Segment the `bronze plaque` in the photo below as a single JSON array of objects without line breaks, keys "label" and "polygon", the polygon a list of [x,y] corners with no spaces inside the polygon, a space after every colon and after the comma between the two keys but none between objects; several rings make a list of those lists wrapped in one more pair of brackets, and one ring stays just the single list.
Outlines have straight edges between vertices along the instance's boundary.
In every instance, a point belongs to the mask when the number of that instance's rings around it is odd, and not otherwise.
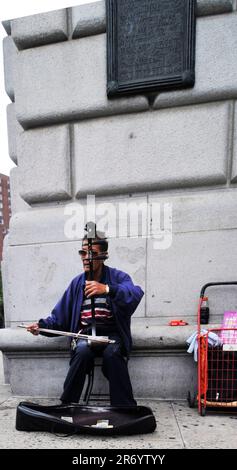
[{"label": "bronze plaque", "polygon": [[194,86],[195,80],[195,10],[196,0],[107,0],[107,93],[109,97],[133,93],[139,93],[190,87]]}]

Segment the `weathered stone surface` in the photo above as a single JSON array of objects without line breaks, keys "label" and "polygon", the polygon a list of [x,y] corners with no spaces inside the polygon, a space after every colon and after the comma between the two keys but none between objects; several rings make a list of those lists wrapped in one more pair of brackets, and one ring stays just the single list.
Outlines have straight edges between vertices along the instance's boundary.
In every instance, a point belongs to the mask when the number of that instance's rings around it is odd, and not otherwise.
[{"label": "weathered stone surface", "polygon": [[100,1],[94,3],[77,6],[71,8],[72,26],[72,37],[75,38],[91,35],[103,33],[106,31],[106,10],[104,1]]},{"label": "weathered stone surface", "polygon": [[[64,205],[60,205],[59,207],[47,207],[41,208],[35,207],[31,208],[30,213],[25,211],[18,203],[15,210],[10,222],[9,243],[11,245],[19,245],[43,243],[47,243],[69,241],[64,232],[65,225],[69,217],[64,214]],[[13,187],[13,192],[16,193],[17,188]],[[22,200],[21,200],[26,206],[31,207]],[[14,170],[14,175],[18,172]],[[84,233],[82,229],[82,237]]]},{"label": "weathered stone surface", "polygon": [[197,7],[196,11],[198,16],[212,15],[231,12],[233,9],[233,2],[230,0],[197,0]]},{"label": "weathered stone surface", "polygon": [[[7,234],[4,238],[3,245],[3,249],[1,267],[2,281],[3,293],[4,309],[4,313],[5,327],[8,327],[10,324],[10,312],[8,312],[8,318],[5,310],[5,307],[7,311],[7,305],[9,305],[9,282],[8,284],[9,278],[9,268],[7,260],[9,251],[9,245],[8,241],[9,235]],[[9,383],[8,380],[7,383]]]},{"label": "weathered stone surface", "polygon": [[18,78],[17,75],[16,65],[18,52],[13,40],[10,36],[4,38],[3,43],[4,70],[5,90],[8,95],[12,101],[14,101],[15,93],[15,84]]},{"label": "weathered stone surface", "polygon": [[[149,206],[154,206],[153,215],[150,227],[150,235],[159,235],[159,225],[163,230],[164,222],[164,212],[165,204],[172,204],[172,233],[179,233],[198,232],[210,230],[237,229],[237,189],[223,189],[210,191],[207,190],[194,192],[161,194],[149,195]],[[161,224],[159,218],[159,208],[161,212]]]},{"label": "weathered stone surface", "polygon": [[14,325],[14,323],[36,320],[40,318],[47,317],[62,295],[72,279],[80,272],[81,268],[78,253],[78,243],[68,243],[48,244],[14,247],[8,247],[4,252],[4,261],[6,268],[4,275],[4,281],[7,288],[7,293],[5,301],[5,308],[6,326]]},{"label": "weathered stone surface", "polygon": [[4,20],[6,21],[2,21],[2,24],[4,28],[8,35],[11,35],[11,20]]},{"label": "weathered stone surface", "polygon": [[[154,249],[154,240],[150,239],[148,243],[148,254],[147,263],[148,267],[147,280],[147,311],[151,316],[162,317],[184,318],[192,313],[194,319],[197,314],[198,299],[200,294],[201,287],[208,282],[236,281],[237,246],[235,242],[237,234],[237,229],[227,230],[213,230],[173,234],[172,246],[165,250]],[[224,310],[237,310],[236,291],[236,286],[209,289],[210,313],[210,322],[222,322]]]},{"label": "weathered stone surface", "polygon": [[[155,112],[93,120],[76,124],[74,133],[76,168],[76,191],[78,197],[88,194],[123,193],[156,189],[224,183],[226,179],[226,164],[228,152],[228,135],[229,103],[219,103],[208,105],[199,105]],[[93,166],[88,165],[88,161],[93,161]]]},{"label": "weathered stone surface", "polygon": [[[48,49],[40,48],[24,51],[20,54],[19,67],[19,78],[17,88],[17,108],[18,118],[24,127],[29,127],[52,122],[63,121],[70,119],[123,112],[125,107],[130,111],[136,108],[145,110],[148,104],[144,97],[139,96],[114,100],[107,100],[106,93],[106,60],[105,35],[101,35],[92,37],[88,37],[58,45],[51,45]],[[235,97],[237,93],[237,71],[235,65],[237,61],[236,50],[237,37],[236,14],[230,14],[198,19],[197,28],[196,67],[196,83],[194,89],[160,93],[154,104],[155,108],[212,100]],[[45,97],[44,89],[51,95],[51,101]],[[214,56],[211,51],[218,49]],[[37,93],[34,85],[37,81]],[[24,99],[26,93],[29,99]],[[211,46],[206,48],[207,42]],[[206,66],[207,62],[209,66],[207,70]],[[218,62],[215,57],[219,57]]]},{"label": "weathered stone surface", "polygon": [[235,103],[234,120],[234,128],[233,147],[233,163],[232,168],[231,181],[232,183],[236,183],[237,181],[237,103]]},{"label": "weathered stone surface", "polygon": [[[109,260],[105,263],[112,267],[116,267],[116,268],[128,273],[131,277],[135,285],[139,285],[145,292],[146,284],[146,239],[139,239],[127,238],[125,239],[111,239],[109,242]],[[145,317],[145,301],[146,293],[142,299],[133,317]]]},{"label": "weathered stone surface", "polygon": [[[184,351],[182,355],[175,352],[168,355],[154,355],[150,357],[131,356],[129,362],[129,370],[136,398],[151,397],[170,399],[184,399],[187,395],[187,391],[190,387],[190,384],[194,382],[195,371],[193,361]],[[61,354],[55,351],[56,356],[49,353],[43,353],[42,351],[37,354],[31,352],[31,356],[17,352],[14,354],[7,354],[9,364],[11,389],[14,395],[22,395],[52,397],[60,397],[68,368],[69,359],[69,355],[65,353]],[[107,393],[107,399],[109,402],[108,391],[108,383],[102,374],[101,365],[95,368],[95,380],[93,388],[93,392],[97,395]],[[36,363],[40,373],[37,374],[37,380],[34,380]],[[184,371],[181,376],[180,370]]]},{"label": "weathered stone surface", "polygon": [[[30,212],[25,213],[25,209],[20,205],[20,201],[17,201],[19,205],[14,203],[15,210],[14,211],[15,215],[11,218],[11,227],[9,235],[9,241],[10,245],[18,245],[73,241],[81,240],[84,235],[84,229],[86,222],[93,219],[93,207],[89,196],[87,200],[83,199],[54,207],[40,207],[34,206]],[[145,237],[147,232],[147,197],[122,197],[118,196],[112,198],[92,198],[95,203],[95,218],[98,230],[105,232],[108,239],[114,238],[139,237]],[[18,194],[18,189],[14,179],[13,193]],[[17,180],[18,169],[14,169],[13,175]],[[30,207],[21,199],[25,206]]]},{"label": "weathered stone surface", "polygon": [[19,122],[17,121],[15,111],[15,104],[12,103],[7,106],[7,115],[8,137],[8,145],[9,155],[13,162],[17,164],[17,142],[20,135],[24,130],[23,129]]},{"label": "weathered stone surface", "polygon": [[[30,351],[34,351],[36,353],[42,351],[53,351],[68,352],[68,338],[64,337],[56,337],[52,338],[46,337],[42,335],[34,336],[30,334],[24,329],[19,328],[15,327],[16,328],[6,328],[0,331],[0,347],[1,351],[13,353],[20,350],[22,354]],[[14,338],[14,341],[11,341],[11,338]]]},{"label": "weathered stone surface", "polygon": [[191,89],[160,93],[157,97],[154,103],[154,108],[160,108],[199,102],[204,102],[222,99],[236,98],[237,93],[237,18],[235,13],[233,14],[221,15],[213,17],[200,18],[197,23],[196,44],[196,67],[195,65],[196,74],[195,87]]},{"label": "weathered stone surface", "polygon": [[[29,204],[24,201],[20,195],[21,187],[20,172],[18,167],[16,167],[11,169],[10,173],[10,177],[11,199],[11,206],[12,216],[10,220],[10,226],[12,225],[11,224],[14,219],[14,214],[19,213],[17,212],[25,211],[22,213],[24,213],[30,209],[30,208]],[[26,217],[28,221],[29,213]],[[25,230],[24,229],[24,233],[29,233]],[[9,235],[10,237],[10,233],[9,231]]]},{"label": "weathered stone surface", "polygon": [[24,128],[45,124],[56,123],[89,117],[144,110],[148,109],[148,103],[145,97],[139,96],[114,100],[108,100],[106,94],[106,36],[102,35],[87,37],[77,40],[23,51],[19,53],[18,74],[16,93],[17,118]]},{"label": "weathered stone surface", "polygon": [[70,199],[71,195],[70,156],[70,146],[69,125],[61,125],[47,128],[43,128],[32,130],[22,133],[18,141],[18,156],[21,184],[20,194],[25,201],[32,203],[43,201],[53,201]]},{"label": "weathered stone surface", "polygon": [[[106,15],[105,0],[93,3],[79,6],[71,8],[72,24],[72,34],[73,38],[85,36],[87,35],[98,34],[106,31]],[[233,2],[230,0],[197,0],[197,7],[196,12],[197,16],[201,16],[212,15],[231,12],[233,8]]]},{"label": "weathered stone surface", "polygon": [[67,12],[65,8],[60,10],[52,11],[28,16],[11,20],[11,34],[14,41],[18,48],[19,49],[23,49],[61,41],[67,40]]}]

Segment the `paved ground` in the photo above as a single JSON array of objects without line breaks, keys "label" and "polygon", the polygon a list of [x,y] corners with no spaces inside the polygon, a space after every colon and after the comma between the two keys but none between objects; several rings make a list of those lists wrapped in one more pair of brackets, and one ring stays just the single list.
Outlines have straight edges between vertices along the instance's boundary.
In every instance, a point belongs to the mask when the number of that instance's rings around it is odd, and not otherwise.
[{"label": "paved ground", "polygon": [[196,409],[190,409],[186,401],[169,402],[150,399],[145,401],[140,400],[139,404],[150,406],[154,412],[157,422],[157,429],[153,434],[128,437],[92,437],[75,435],[67,438],[59,437],[49,433],[29,433],[16,431],[15,426],[16,407],[19,402],[26,399],[43,404],[58,403],[58,400],[40,399],[29,397],[13,397],[8,386],[4,385],[0,370],[0,449],[78,449],[172,449],[226,449],[237,449],[237,415],[208,414],[204,417],[200,417]]}]

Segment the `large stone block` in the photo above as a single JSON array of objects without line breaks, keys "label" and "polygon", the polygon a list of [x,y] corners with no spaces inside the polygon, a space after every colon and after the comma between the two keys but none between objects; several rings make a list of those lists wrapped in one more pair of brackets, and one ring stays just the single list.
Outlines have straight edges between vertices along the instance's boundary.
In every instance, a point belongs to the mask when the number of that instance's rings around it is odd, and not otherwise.
[{"label": "large stone block", "polygon": [[197,23],[196,44],[196,78],[194,88],[169,92],[163,92],[158,95],[154,103],[154,108],[160,108],[198,102],[204,102],[222,99],[236,98],[237,94],[237,16],[235,12],[234,14],[219,15],[211,17],[200,18]]},{"label": "large stone block", "polygon": [[[147,280],[147,311],[149,316],[155,316],[162,322],[167,323],[170,318],[183,318],[192,316],[197,319],[197,308],[201,287],[209,282],[236,281],[237,246],[235,241],[237,234],[237,229],[227,230],[206,230],[173,234],[172,245],[166,250],[154,249],[154,240],[148,240],[148,248],[147,263],[148,267]],[[224,310],[237,310],[236,285],[227,287],[212,287],[206,292],[209,297],[210,307],[210,322],[222,322]]]},{"label": "large stone block", "polygon": [[[141,355],[137,356],[132,354],[128,366],[134,393],[135,399],[152,397],[162,399],[186,399],[188,390],[192,389],[197,390],[196,383],[196,375],[195,366],[192,359],[185,352],[162,354],[154,354],[149,357],[142,357],[142,350]],[[68,353],[51,353],[43,352],[35,353],[31,352],[30,354],[17,352],[13,353],[6,353],[9,371],[9,380],[13,394],[19,396],[56,397],[60,397],[62,393],[64,381],[68,370],[70,357]],[[109,390],[108,383],[101,371],[101,360],[99,364],[95,366],[95,378],[91,398],[102,396],[109,404]],[[37,363],[37,380],[35,380],[35,369]],[[81,396],[81,403],[83,401],[84,391]]]},{"label": "large stone block", "polygon": [[234,125],[233,144],[233,160],[231,178],[231,182],[233,183],[237,183],[237,103],[235,103],[234,116]]},{"label": "large stone block", "polygon": [[94,3],[77,6],[71,8],[72,28],[72,37],[75,38],[97,34],[104,33],[106,30],[106,10],[104,1],[100,1]]},{"label": "large stone block", "polygon": [[[10,174],[10,178],[11,200],[11,206],[12,216],[10,220],[10,226],[12,225],[11,224],[14,219],[14,214],[23,211],[23,214],[30,209],[30,208],[29,204],[24,201],[20,195],[21,187],[21,185],[20,172],[18,167],[16,167],[11,169]],[[30,216],[25,215],[27,221]],[[10,239],[12,235],[10,235],[11,229],[10,230],[9,235]],[[26,230],[24,230],[24,233],[26,233]],[[25,242],[26,243],[27,239]]]},{"label": "large stone block", "polygon": [[4,252],[4,263],[6,267],[4,271],[4,283],[7,287],[7,293],[5,301],[5,309],[6,327],[24,321],[34,321],[40,318],[47,317],[68,286],[70,282],[81,270],[81,263],[78,254],[78,243],[66,243],[19,246],[9,246]]},{"label": "large stone block", "polygon": [[21,183],[20,194],[24,200],[30,203],[45,201],[52,201],[70,199],[71,195],[71,179],[70,144],[69,125],[61,125],[47,128],[34,129],[21,134],[18,140],[18,157]]},{"label": "large stone block", "polygon": [[[81,122],[75,125],[74,135],[76,168],[76,191],[78,197],[88,194],[108,194],[159,189],[166,188],[213,184],[226,182],[226,170],[228,151],[228,129],[230,106],[227,102],[208,105],[200,105],[169,110],[116,117]],[[88,165],[89,161],[93,161],[93,165]]]},{"label": "large stone block", "polygon": [[[13,395],[39,397],[56,397],[60,398],[63,390],[63,385],[68,370],[69,358],[69,353],[54,353],[56,354],[37,352],[24,353],[18,351],[15,353],[6,353],[9,381]],[[35,379],[36,373],[36,366],[37,368],[37,380]]]},{"label": "large stone block", "polygon": [[67,12],[65,8],[60,10],[52,11],[28,16],[11,20],[11,34],[14,41],[18,48],[19,49],[24,49],[51,43],[67,40]]},{"label": "large stone block", "polygon": [[19,53],[18,70],[18,76],[16,92],[17,118],[24,128],[46,124],[103,115],[144,110],[148,109],[148,102],[146,98],[141,96],[108,100],[106,93],[106,39],[105,34],[87,37],[72,41],[23,51]]},{"label": "large stone block", "polygon": [[[20,205],[18,199],[14,206],[15,210],[13,211],[13,215],[10,222],[9,243],[11,245],[19,245],[62,242],[63,241],[69,241],[65,234],[64,228],[68,218],[64,213],[65,206],[61,205],[58,207],[45,207],[41,208],[35,207],[32,208],[20,198],[23,203],[32,210],[25,212],[25,208]],[[14,183],[13,190],[14,197],[17,192],[17,188]],[[14,170],[14,177],[16,173],[16,179],[18,180],[15,168]]]},{"label": "large stone block", "polygon": [[16,65],[18,52],[13,40],[10,36],[4,38],[3,43],[4,70],[5,90],[8,95],[12,101],[14,101],[15,95],[15,86],[17,82],[18,78],[17,74]]},{"label": "large stone block", "polygon": [[165,354],[163,352],[150,356],[142,357],[142,353],[137,356],[132,356],[129,366],[130,366],[130,375],[135,397],[140,398],[144,396],[148,396],[166,400],[171,399],[186,399],[188,391],[194,389],[196,393],[196,380],[195,365],[192,360],[185,351],[176,351],[172,353],[169,352]]},{"label": "large stone block", "polygon": [[152,215],[149,235],[158,238],[164,228],[164,215],[165,205],[168,204],[172,206],[172,233],[187,233],[228,229],[228,230],[237,229],[237,189],[223,189],[221,190],[205,191],[162,194],[149,195],[149,206],[153,208],[150,212],[150,216]]},{"label": "large stone block", "polygon": [[8,137],[8,145],[9,155],[13,162],[17,164],[17,142],[20,135],[24,130],[23,129],[19,122],[17,121],[15,111],[15,104],[12,103],[7,106],[7,115]]}]

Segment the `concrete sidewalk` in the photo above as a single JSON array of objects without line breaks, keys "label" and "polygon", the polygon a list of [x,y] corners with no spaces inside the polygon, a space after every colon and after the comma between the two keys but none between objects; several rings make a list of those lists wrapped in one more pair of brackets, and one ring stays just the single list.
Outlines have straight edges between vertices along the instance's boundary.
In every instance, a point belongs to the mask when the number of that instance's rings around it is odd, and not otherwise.
[{"label": "concrete sidewalk", "polygon": [[58,403],[58,400],[27,397],[16,397],[12,396],[8,386],[3,384],[3,377],[1,373],[0,384],[0,449],[123,449],[208,449],[237,449],[237,415],[209,414],[204,417],[200,417],[196,409],[190,409],[186,401],[179,401],[169,402],[152,399],[148,401],[139,400],[139,404],[151,407],[156,418],[157,428],[155,432],[151,434],[126,437],[95,437],[78,435],[62,438],[50,433],[29,433],[16,431],[15,427],[16,405],[23,400],[28,400],[44,404]]}]

